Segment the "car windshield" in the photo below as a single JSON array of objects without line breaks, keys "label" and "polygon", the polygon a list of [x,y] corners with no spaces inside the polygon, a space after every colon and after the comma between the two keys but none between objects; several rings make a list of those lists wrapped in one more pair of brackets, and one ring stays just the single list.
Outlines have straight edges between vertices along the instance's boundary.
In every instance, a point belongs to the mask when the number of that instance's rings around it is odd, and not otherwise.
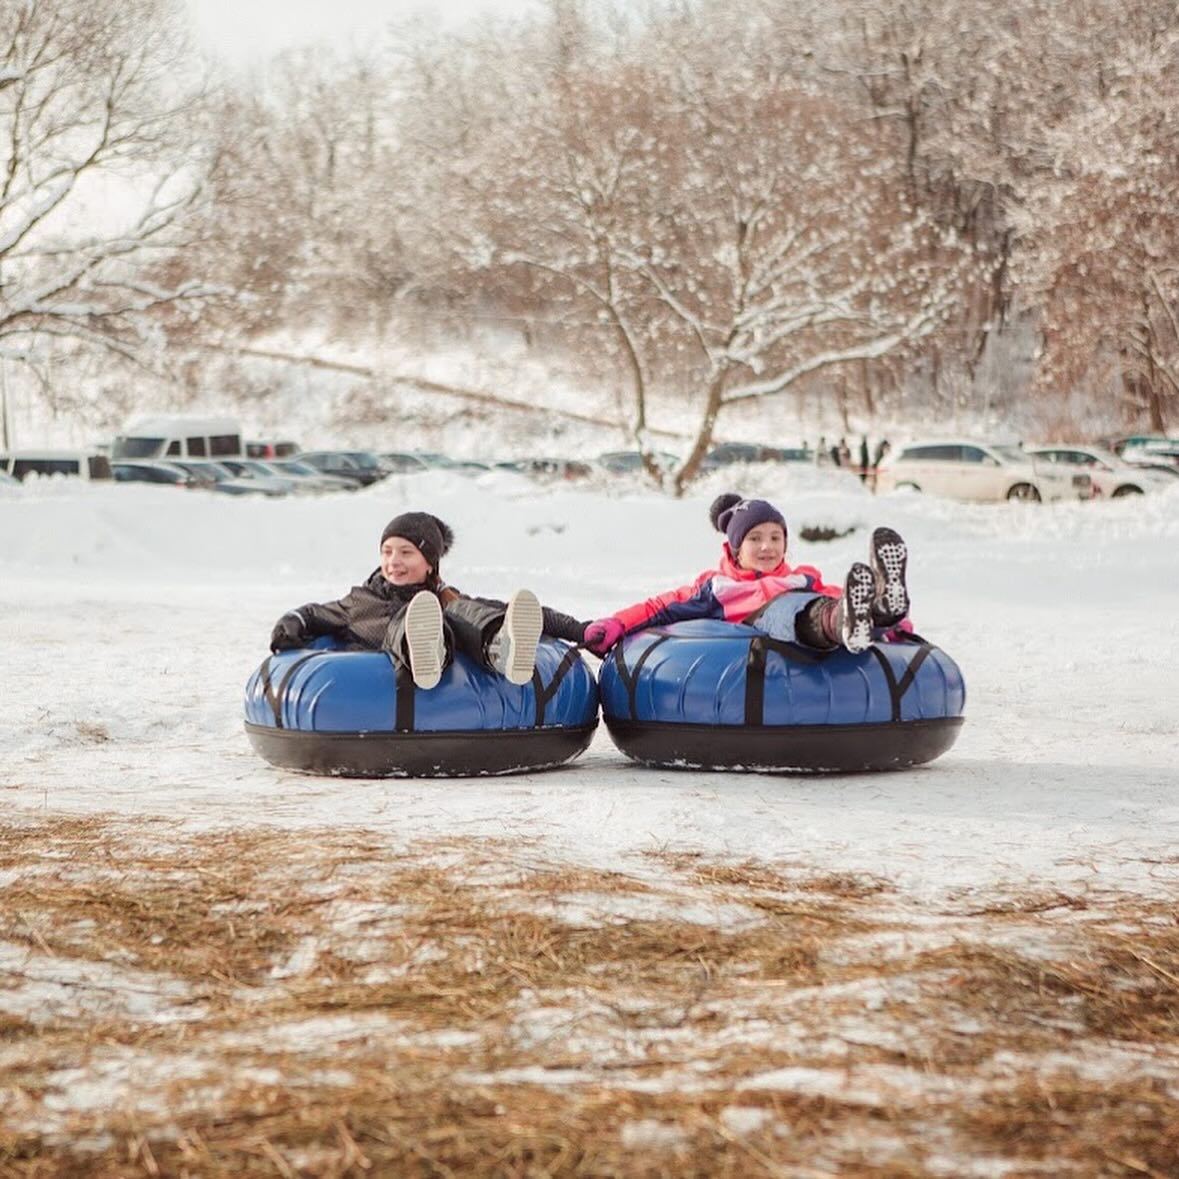
[{"label": "car windshield", "polygon": [[137,437],[130,437],[120,436],[115,439],[111,451],[111,458],[116,459],[139,459],[152,457],[161,453],[165,443],[165,438]]}]

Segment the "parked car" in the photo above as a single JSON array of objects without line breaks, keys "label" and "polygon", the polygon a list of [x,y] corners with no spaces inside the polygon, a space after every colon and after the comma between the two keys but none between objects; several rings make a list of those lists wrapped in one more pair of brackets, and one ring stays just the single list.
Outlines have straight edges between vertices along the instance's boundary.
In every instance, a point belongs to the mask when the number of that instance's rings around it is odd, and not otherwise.
[{"label": "parked car", "polygon": [[423,473],[429,469],[429,465],[424,458],[417,454],[409,452],[381,452],[377,456],[382,466],[391,474],[414,474]]},{"label": "parked car", "polygon": [[114,440],[111,449],[111,460],[167,460],[171,458],[210,459],[245,455],[240,426],[236,419],[218,417],[208,418],[185,414],[133,419]]},{"label": "parked car", "polygon": [[62,476],[87,480],[108,480],[112,477],[110,460],[105,454],[89,451],[63,450],[16,450],[0,454],[0,471],[22,481],[31,475],[45,477]]},{"label": "parked car", "polygon": [[1163,476],[1168,485],[1171,479],[1179,478],[1179,463],[1172,463],[1148,461],[1140,461],[1128,459],[1128,464],[1136,468],[1142,468]]},{"label": "parked car", "polygon": [[[280,474],[272,469],[264,461],[255,459],[222,459],[219,463],[240,479],[250,480],[265,489],[267,493],[278,496],[295,493],[299,490],[297,479],[293,476]],[[313,489],[303,488],[308,492]]]},{"label": "parked car", "polygon": [[115,481],[121,483],[148,483],[188,488],[195,488],[201,485],[199,480],[178,466],[161,462],[120,462],[111,464],[112,475]]},{"label": "parked car", "polygon": [[383,479],[390,473],[381,463],[379,455],[365,451],[335,450],[301,452],[299,459],[326,473],[352,479],[363,486],[368,486]]},{"label": "parked car", "polygon": [[963,441],[942,440],[915,442],[896,447],[878,467],[877,492],[886,492],[905,488],[968,501],[988,502],[1010,500],[1033,502],[1091,498],[1092,482],[1088,473],[1070,471],[1048,461],[1036,459],[1017,445]]},{"label": "parked car", "polygon": [[708,451],[701,463],[701,470],[705,471],[740,463],[779,462],[808,462],[813,460],[814,454],[806,447],[789,448],[738,442],[723,442],[715,445]]},{"label": "parked car", "polygon": [[246,457],[262,459],[288,458],[298,454],[300,449],[298,444],[290,440],[248,440],[245,444]]},{"label": "parked car", "polygon": [[254,480],[238,476],[220,463],[212,461],[188,460],[169,460],[168,464],[184,470],[194,478],[200,488],[218,493],[232,496],[280,494]]},{"label": "parked car", "polygon": [[1146,435],[1140,434],[1127,436],[1113,436],[1097,439],[1096,444],[1105,447],[1121,457],[1128,457],[1128,452],[1151,447],[1157,444],[1168,444],[1179,447],[1179,438],[1166,435]]},{"label": "parked car", "polygon": [[1120,452],[1123,459],[1131,464],[1163,464],[1179,468],[1179,440],[1151,439],[1132,445],[1128,445]]},{"label": "parked car", "polygon": [[441,468],[459,474],[474,476],[484,473],[492,469],[488,464],[473,460],[457,459],[434,452],[413,452],[416,456],[422,459],[430,467]]},{"label": "parked car", "polygon": [[[597,457],[597,466],[613,474],[639,473],[645,470],[642,452],[637,450],[604,452]],[[667,452],[651,452],[650,456],[661,470],[669,471],[679,464],[680,460],[678,456]]]},{"label": "parked car", "polygon": [[1064,444],[1049,444],[1027,448],[1027,453],[1055,464],[1070,471],[1084,471],[1090,475],[1095,495],[1106,498],[1115,498],[1158,490],[1170,485],[1167,476],[1123,461],[1114,452],[1095,446]]},{"label": "parked car", "polygon": [[[410,473],[418,470],[443,469],[461,474],[472,475],[481,474],[491,469],[487,464],[469,460],[456,459],[438,452],[426,451],[414,451],[405,453],[381,454],[382,461],[395,463],[395,473]],[[421,466],[412,466],[416,463]]]},{"label": "parked car", "polygon": [[268,461],[267,465],[281,474],[294,477],[298,481],[317,491],[325,492],[354,490],[361,485],[356,479],[333,475],[319,470],[313,466],[298,459],[280,459]]},{"label": "parked car", "polygon": [[495,463],[493,468],[511,471],[543,481],[565,480],[572,481],[590,478],[594,469],[587,463],[581,461],[556,458],[528,458],[526,459],[506,460]]}]

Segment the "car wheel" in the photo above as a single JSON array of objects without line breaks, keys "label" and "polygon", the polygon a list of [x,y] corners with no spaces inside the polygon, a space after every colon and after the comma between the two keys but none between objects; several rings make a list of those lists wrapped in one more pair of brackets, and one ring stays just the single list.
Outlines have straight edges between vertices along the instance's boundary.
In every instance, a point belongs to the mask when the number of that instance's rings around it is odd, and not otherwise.
[{"label": "car wheel", "polygon": [[1138,495],[1143,494],[1142,488],[1132,485],[1124,485],[1114,489],[1113,498],[1122,498],[1131,495]]},{"label": "car wheel", "polygon": [[1040,502],[1041,496],[1037,488],[1031,484],[1025,483],[1019,483],[1010,488],[1007,494],[1008,501]]}]

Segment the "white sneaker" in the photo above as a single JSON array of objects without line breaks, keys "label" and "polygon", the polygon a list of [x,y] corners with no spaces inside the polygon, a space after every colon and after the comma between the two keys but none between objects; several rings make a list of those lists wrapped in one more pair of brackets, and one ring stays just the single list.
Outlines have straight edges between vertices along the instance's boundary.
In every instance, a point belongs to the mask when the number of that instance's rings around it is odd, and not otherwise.
[{"label": "white sneaker", "polygon": [[422,591],[415,595],[406,610],[404,621],[404,633],[410,668],[415,685],[422,689],[432,689],[439,683],[444,668],[445,654],[441,606],[437,597],[429,591]]},{"label": "white sneaker", "polygon": [[517,592],[508,603],[503,624],[489,646],[490,662],[495,669],[513,684],[522,685],[530,682],[535,668],[535,656],[543,628],[543,613],[537,598],[531,591],[525,589]]}]

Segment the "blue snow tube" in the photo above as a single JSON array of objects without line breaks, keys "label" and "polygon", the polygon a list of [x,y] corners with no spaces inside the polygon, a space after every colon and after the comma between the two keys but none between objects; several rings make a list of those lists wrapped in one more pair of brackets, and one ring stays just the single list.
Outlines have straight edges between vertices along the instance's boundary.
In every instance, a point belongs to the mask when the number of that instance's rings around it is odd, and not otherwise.
[{"label": "blue snow tube", "polygon": [[254,749],[272,765],[311,773],[360,777],[477,776],[550,768],[571,760],[588,747],[598,722],[598,685],[575,647],[544,637],[538,647],[532,682],[518,687],[458,653],[434,690],[417,690],[408,672],[381,652],[346,650],[329,638],[317,640],[309,647],[268,656],[250,678],[245,691],[245,730]]},{"label": "blue snow tube", "polygon": [[959,667],[945,652],[915,635],[898,642],[878,642],[859,655],[840,649],[827,653],[776,640],[746,625],[699,619],[636,632],[619,643],[603,662],[598,676],[603,715],[615,744],[631,759],[659,766],[724,770],[850,772],[902,768],[934,760],[952,746],[962,725],[966,691]]}]

